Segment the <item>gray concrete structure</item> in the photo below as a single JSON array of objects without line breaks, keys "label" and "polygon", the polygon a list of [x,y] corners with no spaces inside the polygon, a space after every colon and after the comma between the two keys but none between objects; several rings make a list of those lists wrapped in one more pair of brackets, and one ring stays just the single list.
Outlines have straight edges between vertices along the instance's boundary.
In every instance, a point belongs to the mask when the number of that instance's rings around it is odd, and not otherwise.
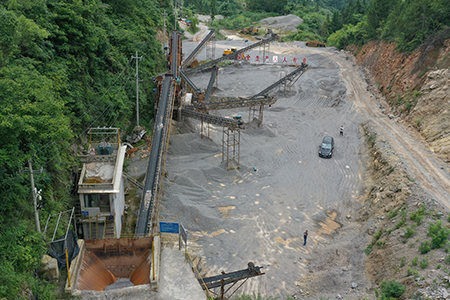
[{"label": "gray concrete structure", "polygon": [[[119,238],[121,232],[125,201],[124,190],[123,167],[126,149],[127,148],[119,143],[109,144],[90,144],[90,156],[83,156],[85,162],[83,165],[80,178],[78,184],[78,192],[82,214],[83,232],[85,239],[110,237]],[[104,151],[101,154],[102,149],[108,149],[106,155]]]}]

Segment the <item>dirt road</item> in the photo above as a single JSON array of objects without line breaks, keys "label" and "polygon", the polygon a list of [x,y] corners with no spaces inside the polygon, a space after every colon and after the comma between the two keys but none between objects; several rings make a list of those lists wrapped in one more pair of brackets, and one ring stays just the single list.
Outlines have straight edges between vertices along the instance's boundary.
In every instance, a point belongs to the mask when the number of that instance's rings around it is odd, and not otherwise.
[{"label": "dirt road", "polygon": [[[297,299],[342,296],[348,299],[374,298],[373,288],[364,271],[365,249],[368,237],[354,218],[364,191],[362,154],[364,150],[361,123],[371,120],[387,137],[394,150],[403,158],[402,163],[410,169],[416,180],[425,186],[438,199],[445,202],[450,180],[431,153],[400,125],[382,113],[380,105],[369,91],[362,74],[347,55],[336,51],[306,48],[302,43],[274,44],[270,49],[271,55],[306,58],[310,68],[289,91],[277,91],[278,102],[264,111],[264,120],[261,127],[247,125],[240,135],[240,169],[227,171],[222,160],[222,128],[210,127],[209,138],[200,138],[200,123],[194,120],[185,120],[179,127],[180,134],[172,136],[166,167],[170,176],[165,180],[161,214],[161,219],[180,221],[189,231],[189,251],[199,259],[203,275],[210,276],[246,268],[248,261],[264,266],[265,275],[248,281],[240,291],[250,293],[254,292],[274,296],[296,295]],[[215,94],[230,96],[253,95],[291,71],[291,67],[279,65],[254,65],[242,62],[236,65],[221,67]],[[332,159],[322,159],[317,156],[318,146],[325,135],[333,136],[337,144]],[[224,116],[242,115],[246,123],[250,122],[248,108],[210,112]],[[197,87],[205,88],[209,80],[209,73],[191,76]],[[217,42],[217,49],[246,46],[243,41]],[[185,42],[182,50],[188,54],[197,44]],[[307,228],[310,234],[308,242],[304,247],[302,234]],[[345,125],[344,137],[339,136],[340,125]],[[253,57],[260,54],[258,50],[248,52]],[[199,59],[206,59],[205,53]]]}]

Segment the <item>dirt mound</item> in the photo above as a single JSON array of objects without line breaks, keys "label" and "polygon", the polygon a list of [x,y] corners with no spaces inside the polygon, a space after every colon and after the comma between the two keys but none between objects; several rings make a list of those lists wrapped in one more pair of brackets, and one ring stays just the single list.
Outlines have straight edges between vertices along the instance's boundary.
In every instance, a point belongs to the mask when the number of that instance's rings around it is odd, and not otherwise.
[{"label": "dirt mound", "polygon": [[260,24],[264,26],[268,26],[273,29],[279,29],[289,31],[297,31],[296,27],[304,21],[299,17],[291,14],[290,14],[286,16],[275,17],[271,17],[264,19],[260,21]]}]

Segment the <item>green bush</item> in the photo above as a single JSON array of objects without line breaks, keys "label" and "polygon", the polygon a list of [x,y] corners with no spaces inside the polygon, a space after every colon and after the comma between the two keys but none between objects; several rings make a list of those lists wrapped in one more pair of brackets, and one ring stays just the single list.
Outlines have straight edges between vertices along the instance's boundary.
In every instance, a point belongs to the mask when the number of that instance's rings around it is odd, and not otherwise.
[{"label": "green bush", "polygon": [[395,227],[397,229],[398,229],[406,223],[406,219],[402,217],[397,223]]},{"label": "green bush", "polygon": [[450,229],[446,227],[442,227],[442,222],[443,221],[439,220],[435,223],[430,223],[428,234],[432,239],[431,242],[431,247],[434,249],[440,248],[444,246],[450,233]]},{"label": "green bush", "polygon": [[388,216],[389,219],[391,219],[397,216],[397,215],[399,211],[399,209],[395,209],[397,210],[393,210],[389,211]]},{"label": "green bush", "polygon": [[419,277],[419,272],[417,270],[408,268],[407,271],[407,276],[413,276],[415,278]]},{"label": "green bush", "polygon": [[420,208],[416,211],[412,213],[411,212],[410,219],[413,221],[418,225],[420,225],[423,218],[426,214],[426,208],[422,206],[421,208]]},{"label": "green bush", "polygon": [[431,248],[428,241],[424,241],[426,242],[421,243],[419,247],[419,250],[421,254],[425,254],[429,252],[431,249]]},{"label": "green bush", "polygon": [[401,284],[394,281],[391,281],[387,282],[382,282],[381,285],[381,290],[380,299],[385,300],[394,298],[398,298],[406,291],[406,287]]},{"label": "green bush", "polygon": [[445,257],[445,262],[448,264],[450,264],[450,254]]},{"label": "green bush", "polygon": [[412,260],[411,265],[413,266],[417,266],[418,257],[416,257]]},{"label": "green bush", "polygon": [[427,257],[424,257],[420,262],[420,266],[423,270],[424,269],[429,265],[429,261]]},{"label": "green bush", "polygon": [[405,237],[407,239],[411,237],[415,234],[415,231],[409,226],[408,226],[403,230],[405,234],[404,238]]},{"label": "green bush", "polygon": [[361,45],[367,40],[367,32],[365,28],[365,21],[362,21],[357,24],[353,26],[354,25],[348,24],[344,25],[344,28],[340,29],[329,36],[327,41],[330,46],[334,46],[339,49],[342,49],[348,45],[352,44]]}]

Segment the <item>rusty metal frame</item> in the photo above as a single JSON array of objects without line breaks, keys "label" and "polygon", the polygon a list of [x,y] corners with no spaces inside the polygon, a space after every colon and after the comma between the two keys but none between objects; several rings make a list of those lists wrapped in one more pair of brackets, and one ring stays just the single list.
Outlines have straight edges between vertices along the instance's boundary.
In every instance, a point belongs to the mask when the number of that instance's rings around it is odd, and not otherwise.
[{"label": "rusty metal frame", "polygon": [[[227,170],[232,169],[240,169],[240,128],[235,128],[223,127],[222,150],[222,162],[226,161],[226,166]],[[231,163],[234,163],[232,167]]]},{"label": "rusty metal frame", "polygon": [[260,105],[262,106],[255,106],[249,107],[249,122],[250,124],[255,117],[256,113],[258,113],[258,117],[257,118],[258,122],[257,123],[257,128],[258,126],[259,128],[263,121],[263,117],[264,105]]}]

